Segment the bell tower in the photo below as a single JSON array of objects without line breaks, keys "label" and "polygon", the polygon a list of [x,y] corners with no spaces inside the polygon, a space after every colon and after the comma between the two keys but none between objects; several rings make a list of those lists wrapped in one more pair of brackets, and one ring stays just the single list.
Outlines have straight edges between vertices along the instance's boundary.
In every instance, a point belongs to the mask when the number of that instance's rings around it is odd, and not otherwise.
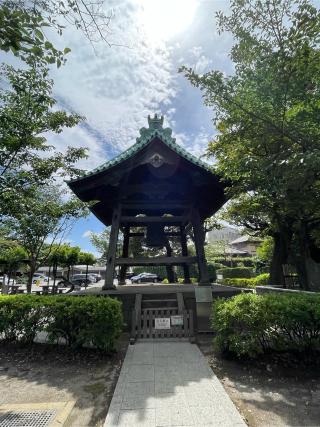
[{"label": "bell tower", "polygon": [[[164,118],[155,114],[154,118],[148,116],[148,128],[141,128],[136,143],[123,153],[89,173],[85,177],[69,182],[70,187],[82,201],[96,200],[90,210],[106,225],[111,225],[104,290],[113,288],[115,266],[120,266],[120,284],[125,282],[127,266],[156,266],[161,265],[166,267],[169,281],[174,281],[174,266],[182,266],[185,283],[190,283],[190,265],[195,263],[198,267],[199,284],[210,284],[204,250],[205,234],[203,224],[205,219],[214,214],[225,203],[224,188],[219,177],[212,172],[209,166],[192,155],[176,143],[170,128],[163,128]],[[147,246],[161,249],[161,254],[155,257],[129,256],[130,241],[133,236],[143,237]],[[189,256],[186,235],[192,235],[196,251],[196,256]],[[124,236],[121,256],[116,254],[119,230],[121,230]],[[173,254],[171,242],[173,238],[179,241],[180,254]]]}]

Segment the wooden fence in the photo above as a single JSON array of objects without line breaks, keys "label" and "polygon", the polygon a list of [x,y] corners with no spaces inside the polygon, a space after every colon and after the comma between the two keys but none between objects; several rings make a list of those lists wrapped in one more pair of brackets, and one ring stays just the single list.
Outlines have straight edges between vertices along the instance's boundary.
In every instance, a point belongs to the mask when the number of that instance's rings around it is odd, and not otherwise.
[{"label": "wooden fence", "polygon": [[[141,338],[157,339],[162,338],[180,338],[187,337],[191,338],[194,336],[193,315],[192,310],[185,310],[181,311],[176,308],[158,309],[147,308],[137,311],[133,309],[132,318],[132,324],[131,341]],[[157,319],[167,319],[167,325],[169,324],[171,328],[165,329],[157,329],[155,324]],[[182,316],[182,325],[177,325],[173,324],[174,319],[172,319],[172,316]]]}]

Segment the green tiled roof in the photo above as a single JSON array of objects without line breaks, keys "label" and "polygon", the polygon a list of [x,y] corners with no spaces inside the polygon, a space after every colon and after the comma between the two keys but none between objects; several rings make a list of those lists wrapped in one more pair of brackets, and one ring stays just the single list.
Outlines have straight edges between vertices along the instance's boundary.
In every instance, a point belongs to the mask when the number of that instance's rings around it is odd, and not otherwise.
[{"label": "green tiled roof", "polygon": [[123,152],[119,155],[101,165],[87,173],[84,177],[76,179],[75,181],[82,179],[100,172],[106,171],[112,167],[128,159],[145,147],[151,140],[157,137],[177,153],[194,164],[208,171],[211,171],[210,166],[185,150],[185,149],[176,143],[176,139],[172,137],[172,130],[169,128],[163,128],[163,116],[159,117],[156,114],[154,118],[148,117],[149,128],[140,128],[140,137],[136,138],[136,143]]}]

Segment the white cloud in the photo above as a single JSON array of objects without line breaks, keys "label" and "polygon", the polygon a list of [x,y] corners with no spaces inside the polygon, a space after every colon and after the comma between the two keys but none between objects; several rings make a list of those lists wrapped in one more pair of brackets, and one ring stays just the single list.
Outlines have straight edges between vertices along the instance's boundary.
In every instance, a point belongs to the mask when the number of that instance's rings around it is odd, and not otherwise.
[{"label": "white cloud", "polygon": [[[95,56],[90,45],[81,39],[76,31],[65,31],[64,38],[72,50],[66,65],[53,73],[55,84],[55,95],[60,103],[86,117],[88,126],[96,131],[96,135],[90,141],[90,136],[86,136],[78,130],[79,138],[79,145],[84,139],[92,145],[93,157],[101,155],[100,149],[109,155],[121,151],[131,145],[139,134],[139,128],[146,125],[146,117],[164,106],[165,110],[169,109],[176,93],[175,80],[177,71],[173,68],[172,55],[172,50],[160,40],[158,44],[148,44],[137,24],[136,19],[139,9],[139,4],[121,1],[115,8],[112,25],[113,29],[113,40],[122,45],[109,47],[105,45],[98,45]],[[94,145],[93,139],[99,139],[97,143],[99,147]]]},{"label": "white cloud", "polygon": [[93,231],[87,230],[82,234],[82,238],[90,238],[91,234],[92,236],[92,232]]}]

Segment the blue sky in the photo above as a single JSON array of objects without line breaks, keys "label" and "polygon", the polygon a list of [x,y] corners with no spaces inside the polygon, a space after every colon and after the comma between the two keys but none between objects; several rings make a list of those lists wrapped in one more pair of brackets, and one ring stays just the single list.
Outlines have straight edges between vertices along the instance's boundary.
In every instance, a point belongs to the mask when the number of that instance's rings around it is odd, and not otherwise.
[{"label": "blue sky", "polygon": [[[60,108],[72,110],[85,116],[87,120],[81,125],[57,135],[49,135],[48,140],[62,151],[68,145],[89,147],[89,158],[81,163],[82,168],[90,170],[119,153],[134,143],[140,127],[147,126],[147,114],[162,113],[165,117],[166,125],[171,127],[178,142],[197,155],[203,154],[215,131],[212,121],[213,112],[203,106],[200,91],[191,86],[184,76],[178,73],[179,66],[184,65],[190,66],[201,74],[211,69],[219,69],[230,75],[233,66],[228,56],[232,42],[229,34],[218,35],[215,23],[215,11],[227,9],[228,2],[217,0],[106,0],[106,10],[112,13],[109,40],[114,46],[110,47],[103,43],[95,44],[95,50],[79,31],[69,28],[65,30],[62,37],[54,36],[56,44],[63,48],[67,46],[71,48],[66,65],[57,70],[51,70],[55,82],[54,93]],[[83,250],[95,252],[88,237],[90,232],[102,231],[103,225],[93,215],[76,223],[67,239],[70,243],[79,245]]]}]

